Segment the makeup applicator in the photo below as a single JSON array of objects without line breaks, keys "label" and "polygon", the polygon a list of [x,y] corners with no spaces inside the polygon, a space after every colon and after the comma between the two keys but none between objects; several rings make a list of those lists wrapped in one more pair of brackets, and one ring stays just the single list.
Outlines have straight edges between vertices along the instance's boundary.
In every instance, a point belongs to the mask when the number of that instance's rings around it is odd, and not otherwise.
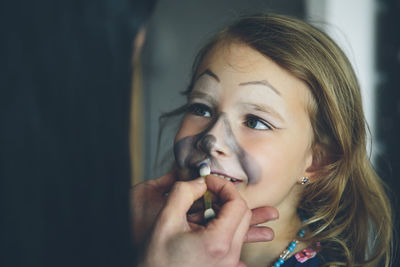
[{"label": "makeup applicator", "polygon": [[[205,220],[208,221],[212,219],[216,216],[216,214],[212,207],[212,197],[211,193],[207,190],[203,196],[205,208],[204,215]],[[200,176],[205,177],[211,173],[211,170],[208,164],[206,163],[202,163],[200,166],[199,170]]]}]

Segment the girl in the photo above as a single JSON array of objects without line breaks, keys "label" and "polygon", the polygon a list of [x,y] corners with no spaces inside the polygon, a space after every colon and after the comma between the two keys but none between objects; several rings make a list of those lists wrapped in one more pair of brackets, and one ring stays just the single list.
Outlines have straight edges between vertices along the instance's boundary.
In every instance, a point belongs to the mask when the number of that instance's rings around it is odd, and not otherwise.
[{"label": "girl", "polygon": [[366,149],[366,124],[362,108],[359,85],[351,65],[342,51],[328,36],[309,24],[286,16],[265,14],[243,18],[219,33],[199,52],[195,61],[191,83],[186,92],[188,104],[166,115],[184,113],[184,118],[176,135],[174,147],[175,158],[180,180],[193,179],[198,176],[199,165],[206,163],[211,167],[211,173],[233,182],[250,207],[273,206],[280,212],[279,220],[266,224],[275,231],[275,240],[265,243],[245,244],[242,251],[242,260],[250,266],[315,266],[324,265],[371,266],[381,263],[389,267],[392,230],[391,209],[381,181],[372,168]]}]

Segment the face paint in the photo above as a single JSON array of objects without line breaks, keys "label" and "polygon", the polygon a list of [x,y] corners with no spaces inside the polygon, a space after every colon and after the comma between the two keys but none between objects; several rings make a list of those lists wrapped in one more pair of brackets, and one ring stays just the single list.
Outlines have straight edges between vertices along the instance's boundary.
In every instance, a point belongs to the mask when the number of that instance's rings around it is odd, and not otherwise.
[{"label": "face paint", "polygon": [[[188,179],[196,178],[198,174],[198,168],[202,162],[206,162],[210,165],[212,170],[216,169],[222,171],[227,171],[228,174],[230,170],[223,166],[221,165],[213,151],[216,147],[217,142],[219,142],[229,150],[229,154],[232,155],[230,161],[234,161],[230,164],[238,164],[245,174],[246,175],[248,184],[253,184],[258,182],[260,174],[260,168],[239,144],[236,139],[228,119],[224,113],[221,113],[215,118],[205,130],[196,135],[185,137],[175,143],[174,148],[174,153],[176,162],[179,169],[185,170],[190,177],[185,177]],[[209,132],[215,127],[221,127],[217,137],[212,133]],[[219,123],[222,125],[217,125]]]},{"label": "face paint", "polygon": [[[199,174],[199,166],[203,160],[210,166],[211,173],[224,176],[233,183],[251,209],[266,206],[274,206],[286,214],[296,214],[296,209],[303,187],[298,186],[298,178],[309,175],[308,171],[312,163],[313,130],[308,110],[312,96],[307,84],[279,66],[273,60],[245,45],[233,43],[218,47],[208,52],[197,71],[199,77],[188,96],[187,111],[175,138],[175,148],[177,164],[181,167],[178,172],[184,180],[197,178]],[[190,175],[186,172],[192,165],[195,170]],[[228,151],[226,154],[218,153],[216,149]],[[269,89],[269,83],[276,91]],[[203,84],[198,82],[203,79]]]},{"label": "face paint", "polygon": [[260,168],[246,151],[240,146],[235,137],[231,127],[229,121],[224,113],[223,119],[226,138],[226,144],[230,147],[231,151],[235,154],[238,161],[239,161],[240,165],[248,178],[248,184],[254,184],[258,182],[260,174]]},{"label": "face paint", "polygon": [[219,79],[215,77],[216,76],[207,71],[206,71],[200,75],[197,79],[191,92],[195,91],[204,92],[211,92],[215,94],[216,92],[220,92],[221,90],[221,86],[219,83]]},{"label": "face paint", "polygon": [[199,147],[202,151],[208,154],[210,154],[210,150],[211,152],[213,148],[214,147],[216,142],[216,138],[212,135],[206,135],[198,141]]}]

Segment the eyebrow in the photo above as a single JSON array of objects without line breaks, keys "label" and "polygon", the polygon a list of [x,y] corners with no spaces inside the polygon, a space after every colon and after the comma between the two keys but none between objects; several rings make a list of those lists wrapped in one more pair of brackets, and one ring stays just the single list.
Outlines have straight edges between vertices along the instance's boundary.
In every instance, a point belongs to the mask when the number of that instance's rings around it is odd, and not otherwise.
[{"label": "eyebrow", "polygon": [[281,121],[284,122],[284,120],[282,116],[276,111],[272,108],[268,106],[262,104],[248,103],[244,102],[246,103],[242,103],[243,106],[248,107],[257,111],[264,112],[262,113],[267,113],[272,115]]},{"label": "eyebrow", "polygon": [[209,69],[207,69],[201,73],[197,78],[196,81],[201,77],[204,75],[208,75],[215,79],[218,82],[220,82],[220,80],[218,76]]},{"label": "eyebrow", "polygon": [[218,103],[217,102],[214,97],[206,93],[198,91],[192,91],[188,97],[189,101],[193,101],[193,99],[199,98],[197,99],[202,99],[208,102],[213,106],[217,106]]},{"label": "eyebrow", "polygon": [[259,81],[253,81],[241,83],[240,82],[239,86],[256,85],[261,85],[265,86],[269,88],[273,91],[278,95],[281,96],[280,92],[274,87],[266,80],[261,80]]},{"label": "eyebrow", "polygon": [[[269,88],[273,91],[278,95],[281,96],[281,93],[273,86],[266,80],[260,80],[258,81],[252,81],[240,83],[239,86],[256,85],[262,85]],[[201,73],[197,78],[196,81],[204,75],[208,75],[215,79],[218,82],[220,82],[220,80],[218,76],[209,69],[207,69]]]}]

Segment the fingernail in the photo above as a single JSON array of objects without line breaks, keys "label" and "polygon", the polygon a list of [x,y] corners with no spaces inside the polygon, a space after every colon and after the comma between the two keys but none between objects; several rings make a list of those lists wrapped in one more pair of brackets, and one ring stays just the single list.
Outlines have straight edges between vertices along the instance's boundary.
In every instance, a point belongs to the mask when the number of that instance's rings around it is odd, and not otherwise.
[{"label": "fingernail", "polygon": [[205,181],[204,177],[201,177],[197,179],[196,178],[196,182],[201,184],[205,183]]},{"label": "fingernail", "polygon": [[264,234],[265,241],[272,241],[274,238],[274,232],[272,231],[265,231]]}]

